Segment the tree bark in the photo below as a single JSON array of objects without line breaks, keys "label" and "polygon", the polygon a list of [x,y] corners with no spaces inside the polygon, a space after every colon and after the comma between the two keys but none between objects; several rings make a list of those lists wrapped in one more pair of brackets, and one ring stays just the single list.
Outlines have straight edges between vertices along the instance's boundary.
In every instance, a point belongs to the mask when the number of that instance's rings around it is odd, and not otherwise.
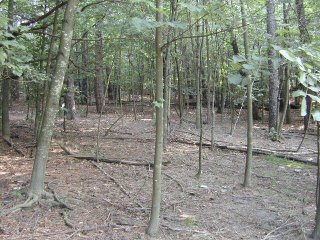
[{"label": "tree bark", "polygon": [[31,183],[29,191],[29,196],[36,196],[40,197],[43,193],[44,187],[45,172],[49,149],[51,139],[56,115],[58,111],[58,106],[65,75],[67,69],[73,33],[74,18],[76,10],[77,0],[69,0],[65,13],[62,30],[59,49],[55,68],[52,80],[50,83],[49,92],[47,97],[46,106],[44,113],[42,126],[37,147],[35,159],[32,172]]},{"label": "tree bark", "polygon": [[[253,126],[252,100],[252,87],[253,83],[252,82],[250,78],[247,87],[247,146],[246,165],[245,170],[244,187],[249,187],[251,186],[252,164],[252,152],[253,148],[252,144]],[[248,40],[248,33],[246,15],[246,11],[243,0],[240,0],[241,13],[242,19],[243,35],[245,54],[246,59],[248,59],[249,51]]]},{"label": "tree bark", "polygon": [[[10,123],[9,114],[10,94],[10,72],[8,68],[7,68],[3,71],[2,88],[2,135],[3,139],[9,140],[10,138]],[[13,22],[14,0],[9,0],[8,3],[8,11],[7,15],[8,19],[8,29],[9,31],[12,26]]]},{"label": "tree bark", "polygon": [[75,92],[74,79],[71,77],[70,76],[67,80],[67,92],[65,97],[67,113],[66,114],[66,118],[69,120],[73,120],[75,119],[76,111],[76,107],[74,98]]},{"label": "tree bark", "polygon": [[267,29],[269,46],[268,53],[268,57],[269,79],[269,132],[272,129],[277,132],[278,124],[278,111],[279,113],[278,104],[279,87],[278,70],[274,66],[274,59],[276,56],[276,52],[271,45],[275,40],[276,23],[275,18],[275,4],[274,0],[267,0]]},{"label": "tree bark", "polygon": [[103,77],[104,73],[103,68],[103,45],[102,34],[100,30],[97,28],[99,28],[99,24],[97,23],[96,35],[95,48],[95,56],[96,60],[95,65],[95,91],[96,109],[97,113],[100,113],[105,103],[104,96],[104,90]]},{"label": "tree bark", "polygon": [[[152,203],[151,215],[147,230],[146,231],[148,235],[153,236],[157,234],[159,228],[160,216],[161,190],[161,171],[163,148],[163,60],[161,48],[162,42],[162,28],[157,26],[155,35],[156,67],[156,131],[155,153],[154,160],[153,183]],[[162,8],[163,4],[162,0],[156,0],[156,6],[158,10],[156,14],[156,22],[163,22],[163,16],[160,10]]]}]

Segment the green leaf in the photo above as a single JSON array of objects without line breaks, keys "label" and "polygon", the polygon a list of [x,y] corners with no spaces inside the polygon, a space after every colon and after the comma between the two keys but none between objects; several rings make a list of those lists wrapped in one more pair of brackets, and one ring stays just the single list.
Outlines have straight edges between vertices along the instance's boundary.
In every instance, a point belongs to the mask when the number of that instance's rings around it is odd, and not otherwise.
[{"label": "green leaf", "polygon": [[318,109],[314,109],[316,110],[313,110],[311,114],[312,114],[314,121],[315,121],[319,122],[320,120],[320,111]]},{"label": "green leaf", "polygon": [[306,71],[305,67],[304,66],[300,57],[298,57],[297,56],[296,61],[298,64],[300,70],[302,71]]},{"label": "green leaf", "polygon": [[242,65],[244,69],[249,70],[254,70],[255,68],[256,67],[251,64],[244,64]]},{"label": "green leaf", "polygon": [[1,64],[2,66],[7,58],[7,54],[2,50],[4,49],[0,49],[0,66]]},{"label": "green leaf", "polygon": [[185,3],[180,3],[180,5],[183,9],[184,8],[188,9],[191,13],[195,13],[198,14],[202,12],[203,10],[203,8],[201,8],[193,4]]},{"label": "green leaf", "polygon": [[233,62],[238,63],[245,62],[246,60],[246,58],[240,55],[234,55],[233,58]]},{"label": "green leaf", "polygon": [[301,116],[306,116],[307,114],[307,107],[306,100],[305,96],[302,100],[301,105]]},{"label": "green leaf", "polygon": [[148,29],[152,29],[158,27],[162,25],[161,23],[154,21],[156,20],[147,19],[143,19],[135,17],[131,21],[136,30],[140,32],[144,31]]},{"label": "green leaf", "polygon": [[308,88],[312,91],[316,92],[320,92],[320,87],[318,86],[309,86]]},{"label": "green leaf", "polygon": [[274,47],[274,50],[278,51],[283,49],[279,46],[277,45],[276,45],[272,45],[273,49]]},{"label": "green leaf", "polygon": [[280,50],[279,53],[288,60],[292,62],[296,62],[296,57],[291,51],[285,50]]},{"label": "green leaf", "polygon": [[173,28],[181,29],[185,29],[187,28],[187,24],[180,22],[175,21],[171,21],[171,22],[166,23],[169,24],[167,25]]},{"label": "green leaf", "polygon": [[164,99],[159,100],[161,101],[153,101],[153,105],[157,108],[163,108]]},{"label": "green leaf", "polygon": [[228,79],[229,83],[236,85],[240,84],[242,80],[242,76],[239,74],[230,74],[232,75],[228,75]]},{"label": "green leaf", "polygon": [[301,90],[297,90],[292,93],[292,97],[301,97],[301,96],[305,97],[306,95],[307,94],[303,91]]},{"label": "green leaf", "polygon": [[314,95],[309,94],[307,95],[311,97],[310,98],[314,101],[318,103],[320,103],[320,98],[319,97]]},{"label": "green leaf", "polygon": [[299,77],[298,80],[299,82],[305,86],[306,86],[306,73],[305,72],[301,72]]}]

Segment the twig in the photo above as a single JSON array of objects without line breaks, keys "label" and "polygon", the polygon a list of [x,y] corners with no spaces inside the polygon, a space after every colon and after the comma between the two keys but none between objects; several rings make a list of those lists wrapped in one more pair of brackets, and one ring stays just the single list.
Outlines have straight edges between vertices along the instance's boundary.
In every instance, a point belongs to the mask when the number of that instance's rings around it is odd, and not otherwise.
[{"label": "twig", "polygon": [[12,148],[19,154],[24,157],[25,157],[25,154],[20,150],[16,147],[10,139],[3,138],[4,141]]},{"label": "twig", "polygon": [[292,224],[293,223],[286,223],[290,220],[290,216],[282,225],[276,228],[271,231],[262,239],[260,240],[265,240],[269,238],[270,235],[283,228]]},{"label": "twig", "polygon": [[115,122],[114,121],[111,125],[106,131],[104,136],[107,136],[110,131],[115,125],[118,121],[124,117],[124,115],[122,115],[119,117],[118,118]]},{"label": "twig", "polygon": [[[100,166],[99,165],[99,164],[93,161],[90,162],[95,166],[110,179],[116,184],[125,195],[129,197],[130,200],[131,198],[131,196],[117,180],[109,174]],[[140,207],[144,209],[146,208],[139,203],[137,202],[133,202],[136,204]]]},{"label": "twig", "polygon": [[177,183],[177,184],[180,188],[183,193],[184,191],[184,189],[180,182],[178,180],[166,173],[163,173],[163,174]]}]

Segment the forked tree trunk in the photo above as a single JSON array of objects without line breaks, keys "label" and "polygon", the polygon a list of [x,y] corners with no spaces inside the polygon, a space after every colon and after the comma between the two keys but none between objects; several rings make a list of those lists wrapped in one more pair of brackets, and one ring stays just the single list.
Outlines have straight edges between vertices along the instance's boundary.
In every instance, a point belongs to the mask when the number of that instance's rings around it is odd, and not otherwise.
[{"label": "forked tree trunk", "polygon": [[43,121],[40,134],[32,173],[31,182],[29,193],[30,196],[36,196],[40,197],[43,193],[44,189],[45,172],[48,154],[56,116],[58,109],[59,100],[64,80],[66,70],[67,70],[73,32],[74,18],[76,10],[77,0],[69,0],[65,13],[61,35],[60,44],[58,53],[56,66],[54,71],[53,78],[50,84],[49,91],[47,98],[45,111],[44,112]]},{"label": "forked tree trunk", "polygon": [[[146,231],[148,235],[153,236],[157,234],[159,228],[160,216],[161,190],[161,171],[163,148],[163,60],[161,48],[162,42],[162,28],[157,26],[155,36],[156,60],[156,104],[156,131],[155,154],[154,160],[153,181],[152,204],[150,220]],[[161,0],[156,0],[156,6],[158,10],[156,14],[156,22],[162,22],[163,18],[161,10],[163,4]]]}]

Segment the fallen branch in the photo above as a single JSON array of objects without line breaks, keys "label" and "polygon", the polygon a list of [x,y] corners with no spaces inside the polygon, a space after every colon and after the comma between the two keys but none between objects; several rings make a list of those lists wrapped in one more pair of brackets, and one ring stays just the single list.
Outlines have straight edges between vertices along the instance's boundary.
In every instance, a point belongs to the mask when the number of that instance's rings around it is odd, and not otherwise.
[{"label": "fallen branch", "polygon": [[180,182],[178,180],[166,173],[163,173],[163,175],[164,175],[176,182],[177,184],[180,188],[183,193],[184,191],[184,189]]},{"label": "fallen branch", "polygon": [[[153,167],[154,163],[150,162],[145,162],[133,161],[122,159],[111,159],[103,157],[99,157],[99,162],[111,163],[116,164],[130,165],[135,166],[140,166]],[[97,160],[95,156],[89,156],[82,155],[70,154],[71,157],[78,159],[94,161],[96,162]],[[167,161],[162,163],[165,167],[166,166],[171,163],[171,161]]]},{"label": "fallen branch", "polygon": [[117,223],[118,224],[109,223],[108,224],[100,225],[97,226],[80,228],[75,230],[71,230],[54,232],[50,232],[42,234],[35,235],[34,233],[21,236],[21,235],[14,237],[11,236],[10,239],[26,239],[31,237],[32,238],[39,238],[49,236],[60,235],[69,234],[82,233],[104,229],[109,228],[117,228],[117,229],[121,228],[126,229],[129,227],[143,227],[141,226],[137,226],[125,224]]},{"label": "fallen branch", "polygon": [[116,122],[115,120],[111,125],[106,131],[104,136],[107,136],[108,134],[118,121],[124,117],[124,115],[121,115],[117,120],[116,118]]},{"label": "fallen branch", "polygon": [[21,150],[16,147],[10,139],[3,138],[3,139],[9,146],[15,150],[15,152],[16,152],[22,156],[25,157],[25,155]]},{"label": "fallen branch", "polygon": [[[266,149],[253,148],[253,154],[260,155],[272,155],[276,157],[283,158],[294,161],[312,165],[317,165],[317,163],[313,161],[310,161],[299,158],[298,156],[285,154],[280,152]],[[215,142],[214,146],[220,149],[224,149],[236,151],[241,152],[247,152],[247,147],[245,146],[235,146],[221,145]],[[175,139],[174,142],[182,143],[183,144],[195,145],[199,146],[199,142],[189,141],[185,140]],[[203,143],[202,146],[207,147],[211,147],[211,143]]]},{"label": "fallen branch", "polygon": [[[98,165],[99,164],[93,161],[90,162],[95,166],[110,179],[115,183],[126,196],[130,199],[131,199],[131,196],[117,180],[109,174],[102,168]],[[144,209],[146,208],[139,203],[137,202],[133,202],[141,208]]]}]

